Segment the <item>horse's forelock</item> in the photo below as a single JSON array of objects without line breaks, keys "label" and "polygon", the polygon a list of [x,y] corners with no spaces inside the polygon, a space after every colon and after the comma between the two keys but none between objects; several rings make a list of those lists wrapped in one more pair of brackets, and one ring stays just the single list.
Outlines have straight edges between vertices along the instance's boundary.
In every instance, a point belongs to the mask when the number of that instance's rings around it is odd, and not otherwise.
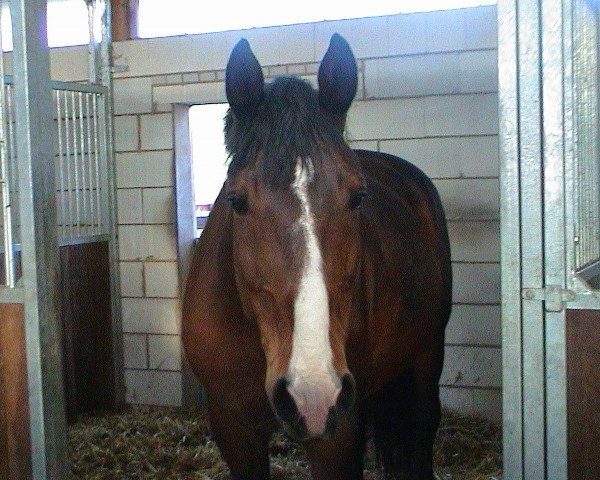
[{"label": "horse's forelock", "polygon": [[[238,119],[233,112],[229,111],[225,120],[225,142],[230,158],[229,175],[234,176],[245,168],[251,166],[263,177],[268,185],[275,189],[288,187],[293,182],[297,160],[310,158],[317,163],[327,156],[333,147],[341,145],[344,141],[342,133],[320,109],[317,93],[308,82],[295,77],[280,77],[267,85],[263,102],[253,119]],[[260,163],[256,161],[260,152]]]}]

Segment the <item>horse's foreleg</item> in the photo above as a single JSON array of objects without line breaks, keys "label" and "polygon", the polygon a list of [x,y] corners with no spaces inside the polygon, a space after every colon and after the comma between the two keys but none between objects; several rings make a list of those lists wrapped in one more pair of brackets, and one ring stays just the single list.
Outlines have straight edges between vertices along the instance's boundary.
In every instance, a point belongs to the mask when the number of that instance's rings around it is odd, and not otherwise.
[{"label": "horse's foreleg", "polygon": [[310,440],[304,443],[313,475],[315,480],[363,480],[365,438],[363,421],[356,412],[352,411],[346,414],[344,418],[340,420],[333,438],[326,440]]},{"label": "horse's foreleg", "polygon": [[231,480],[270,480],[270,465],[268,451],[268,443],[272,429],[270,425],[262,427],[258,426],[254,427],[247,419],[242,419],[234,412],[218,406],[210,406],[209,411],[211,427],[215,440],[231,472]]},{"label": "horse's foreleg", "polygon": [[439,379],[443,365],[443,346],[441,348],[422,353],[415,363],[413,372],[414,388],[413,405],[411,410],[412,418],[412,436],[414,443],[411,450],[410,467],[410,478],[417,480],[434,480],[432,460],[433,454],[433,445],[441,417],[441,408],[439,396]]}]

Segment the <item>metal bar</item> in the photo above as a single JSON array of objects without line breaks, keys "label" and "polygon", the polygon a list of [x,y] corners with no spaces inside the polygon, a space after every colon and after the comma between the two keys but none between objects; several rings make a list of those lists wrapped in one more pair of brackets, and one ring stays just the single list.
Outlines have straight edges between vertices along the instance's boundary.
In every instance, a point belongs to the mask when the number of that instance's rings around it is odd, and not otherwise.
[{"label": "metal bar", "polygon": [[[7,287],[13,288],[15,284],[15,277],[13,244],[11,199],[10,190],[11,186],[10,177],[10,159],[8,149],[9,138],[7,138],[7,125],[10,121],[10,111],[6,108],[7,104],[6,99],[6,91],[4,81],[4,54],[1,39],[0,41],[0,178],[2,193],[3,229],[4,263],[3,261],[5,283]],[[2,17],[2,4],[0,1],[0,22]]]},{"label": "metal bar", "polygon": [[72,221],[74,225],[75,234],[78,235],[81,233],[80,224],[80,202],[79,179],[79,160],[78,143],[77,120],[77,115],[76,92],[72,91],[70,93],[72,110],[71,115],[73,148],[74,185],[71,187],[74,193],[75,209],[75,215]]},{"label": "metal bar", "polygon": [[[543,39],[541,51],[543,87],[542,95],[543,169],[544,206],[543,215],[544,237],[544,284],[557,286],[561,289],[567,288],[566,271],[565,242],[566,238],[565,223],[565,179],[564,161],[565,147],[568,140],[565,136],[565,114],[563,98],[564,87],[563,28],[563,0],[543,0],[541,12],[541,28]],[[567,475],[566,335],[564,309],[551,309],[546,301],[545,324],[545,380],[546,470],[547,480],[567,480]]]},{"label": "metal bar", "polygon": [[498,5],[498,22],[499,102],[500,138],[501,224],[502,306],[503,432],[503,471],[506,479],[519,480],[523,478],[523,444],[522,337],[521,286],[521,253],[519,240],[521,236],[520,217],[520,202],[518,94],[517,0],[499,0]]},{"label": "metal bar", "polygon": [[92,136],[90,110],[91,95],[87,94],[85,103],[86,121],[87,150],[86,161],[88,168],[88,190],[87,194],[89,202],[89,211],[86,211],[86,217],[88,220],[88,233],[93,234],[97,233],[95,227],[93,215],[94,207],[93,202],[94,198],[93,189],[93,176],[92,151],[92,141],[91,134]]},{"label": "metal bar", "polygon": [[11,4],[14,36],[13,64],[15,69],[15,89],[17,144],[19,155],[19,190],[21,214],[25,327],[32,469],[32,477],[36,479],[66,479],[68,472],[64,388],[62,376],[62,338],[61,323],[58,316],[57,285],[58,259],[54,162],[48,160],[53,151],[53,110],[49,74],[49,59],[46,35],[46,0],[13,0]]},{"label": "metal bar", "polygon": [[17,285],[13,288],[0,288],[0,304],[4,303],[13,304],[20,304],[24,303],[24,289]]},{"label": "metal bar", "polygon": [[64,161],[63,130],[63,123],[61,103],[61,96],[60,91],[55,91],[57,104],[57,131],[58,135],[59,173],[60,210],[61,214],[61,237],[66,237],[66,207],[65,184]]},{"label": "metal bar", "polygon": [[[65,102],[65,134],[66,168],[67,179],[66,186],[67,188],[65,193],[67,200],[67,208],[65,214],[65,226],[69,225],[68,229],[72,237],[74,235],[73,224],[73,203],[71,187],[72,177],[71,169],[70,136],[69,137],[70,129],[68,99],[67,91],[62,91]],[[67,228],[65,228],[65,236],[66,234]]]},{"label": "metal bar", "polygon": [[81,166],[81,179],[80,194],[82,206],[82,211],[80,221],[80,235],[87,234],[87,203],[86,180],[85,157],[85,143],[84,132],[83,109],[83,95],[80,91],[78,94],[79,108],[79,122],[80,144],[80,157],[79,155]]},{"label": "metal bar", "polygon": [[[541,120],[541,57],[540,2],[536,0],[521,0],[518,5],[519,113],[521,200],[521,221],[528,229],[521,231],[521,270],[522,288],[543,288],[544,279],[543,264],[543,202]],[[524,478],[545,478],[545,444],[546,440],[545,419],[545,387],[544,314],[542,301],[522,300],[523,407],[523,450]]]},{"label": "metal bar", "polygon": [[[106,87],[102,85],[85,83],[81,83],[64,81],[50,81],[51,88],[54,90],[61,90],[78,92],[89,93],[97,93],[102,94],[106,93]],[[5,75],[4,79],[6,85],[14,85],[14,77],[11,75]]]},{"label": "metal bar", "polygon": [[51,83],[52,89],[57,90],[63,90],[75,92],[90,93],[103,94],[106,92],[106,88],[102,86],[84,83],[80,83],[59,81],[52,81]]},{"label": "metal bar", "polygon": [[101,191],[99,169],[99,157],[100,153],[99,148],[99,139],[98,110],[97,99],[98,95],[93,95],[93,107],[94,115],[93,113],[94,127],[94,165],[96,192],[96,216],[99,232],[103,232],[101,217],[101,197],[100,199]]},{"label": "metal bar", "polygon": [[110,235],[109,252],[111,279],[111,303],[115,389],[115,396],[117,404],[124,404],[125,398],[122,322],[121,315],[121,294],[120,290],[119,255],[116,209],[117,201],[116,166],[114,152],[113,109],[112,64],[111,48],[112,42],[112,10],[110,1],[103,0],[99,3],[103,6],[101,14],[102,41],[100,51],[101,80],[109,93],[104,96],[105,105],[107,172],[107,183],[109,212],[107,230]]},{"label": "metal bar", "polygon": [[75,245],[79,244],[94,243],[108,241],[111,237],[107,234],[101,234],[97,235],[85,235],[76,237],[61,239],[59,242],[59,246]]},{"label": "metal bar", "polygon": [[98,14],[97,3],[95,0],[86,0],[88,15],[88,28],[90,37],[90,41],[88,45],[88,79],[91,84],[101,84],[100,72],[101,68],[100,47],[96,38],[94,28]]}]

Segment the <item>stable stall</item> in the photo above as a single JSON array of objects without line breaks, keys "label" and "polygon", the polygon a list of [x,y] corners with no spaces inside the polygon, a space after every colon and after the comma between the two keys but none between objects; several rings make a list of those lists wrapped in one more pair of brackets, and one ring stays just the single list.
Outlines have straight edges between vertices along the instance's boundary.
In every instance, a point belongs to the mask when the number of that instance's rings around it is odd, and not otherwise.
[{"label": "stable stall", "polygon": [[[14,35],[14,50],[12,54],[12,75],[5,75],[3,61],[0,68],[0,127],[2,236],[0,306],[0,477],[11,479],[42,478],[65,478],[68,468],[66,458],[66,416],[72,419],[80,412],[116,407],[123,399],[117,259],[114,212],[115,196],[112,145],[110,49],[110,5],[102,1],[87,1],[90,28],[89,81],[85,83],[51,82],[46,41],[46,1],[10,1]],[[101,25],[101,38],[94,39],[94,25]]]},{"label": "stable stall", "polygon": [[599,70],[599,16],[597,1],[544,1],[499,2],[499,44],[502,210],[502,276],[504,476],[510,479],[586,479],[600,477],[599,374],[600,299],[598,295],[600,266],[600,243]]}]

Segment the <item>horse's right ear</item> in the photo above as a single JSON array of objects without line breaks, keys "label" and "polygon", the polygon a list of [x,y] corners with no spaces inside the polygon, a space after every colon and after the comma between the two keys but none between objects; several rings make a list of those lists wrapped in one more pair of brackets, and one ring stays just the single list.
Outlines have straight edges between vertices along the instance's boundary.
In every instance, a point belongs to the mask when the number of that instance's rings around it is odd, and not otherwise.
[{"label": "horse's right ear", "polygon": [[339,116],[345,115],[353,100],[357,90],[357,66],[355,58],[348,43],[343,37],[336,33],[331,38],[329,47],[322,61],[318,71],[319,101],[322,108],[329,112]]},{"label": "horse's right ear", "polygon": [[232,51],[226,68],[225,83],[227,100],[234,114],[240,118],[252,118],[256,113],[263,99],[264,93],[264,79],[262,69],[251,49],[247,40],[243,38],[236,45]]}]

